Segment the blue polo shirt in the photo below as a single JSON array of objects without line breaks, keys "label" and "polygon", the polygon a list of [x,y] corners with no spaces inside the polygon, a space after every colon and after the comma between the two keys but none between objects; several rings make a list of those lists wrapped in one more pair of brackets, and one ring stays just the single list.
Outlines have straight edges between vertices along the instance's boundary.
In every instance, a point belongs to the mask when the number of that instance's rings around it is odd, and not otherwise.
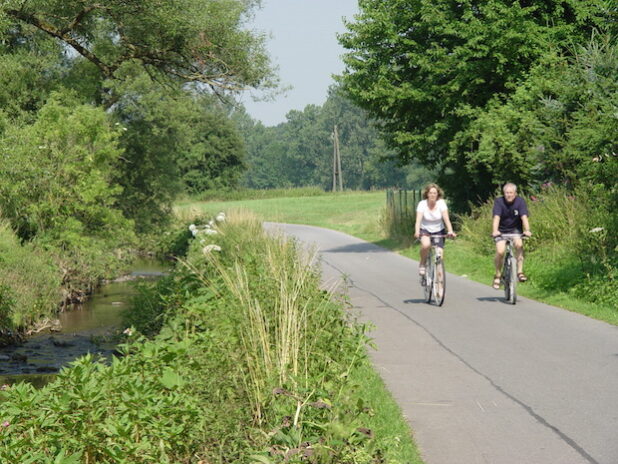
[{"label": "blue polo shirt", "polygon": [[508,233],[516,231],[522,232],[523,230],[521,216],[529,216],[528,208],[524,199],[518,196],[509,204],[504,197],[499,197],[495,199],[493,209],[493,216],[500,216],[499,231],[503,233]]}]

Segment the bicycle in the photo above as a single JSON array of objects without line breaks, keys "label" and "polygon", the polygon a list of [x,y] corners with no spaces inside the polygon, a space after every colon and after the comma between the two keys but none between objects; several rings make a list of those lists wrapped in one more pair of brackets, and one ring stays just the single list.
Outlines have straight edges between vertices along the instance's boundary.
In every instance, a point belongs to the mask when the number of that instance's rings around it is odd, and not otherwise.
[{"label": "bicycle", "polygon": [[518,238],[526,239],[527,236],[520,234],[501,234],[500,236],[506,240],[506,247],[501,278],[501,282],[504,286],[505,298],[508,303],[515,305],[517,298],[517,293],[516,289],[518,280],[517,263],[513,248],[514,248],[513,241]]},{"label": "bicycle", "polygon": [[437,306],[442,306],[445,298],[446,282],[446,277],[444,263],[441,250],[438,246],[441,238],[446,238],[448,235],[429,235],[431,242],[431,246],[427,257],[425,274],[420,276],[420,283],[424,290],[425,301],[428,303],[434,302]]}]

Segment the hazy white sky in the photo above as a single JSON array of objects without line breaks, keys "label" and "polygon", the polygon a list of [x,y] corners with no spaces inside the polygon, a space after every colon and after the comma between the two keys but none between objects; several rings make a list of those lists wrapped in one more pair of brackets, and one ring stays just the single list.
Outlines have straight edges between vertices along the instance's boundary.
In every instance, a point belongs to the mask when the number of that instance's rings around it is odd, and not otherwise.
[{"label": "hazy white sky", "polygon": [[269,33],[273,36],[267,42],[267,47],[274,63],[279,67],[279,74],[282,86],[292,86],[291,90],[269,102],[253,102],[248,92],[242,99],[249,115],[269,126],[284,122],[286,113],[292,109],[302,110],[308,104],[322,105],[325,101],[328,87],[334,82],[331,75],[340,73],[344,68],[339,56],[345,52],[336,39],[336,33],[345,31],[342,18],[351,20],[358,11],[358,0],[263,0],[263,8],[257,12],[253,28]]}]

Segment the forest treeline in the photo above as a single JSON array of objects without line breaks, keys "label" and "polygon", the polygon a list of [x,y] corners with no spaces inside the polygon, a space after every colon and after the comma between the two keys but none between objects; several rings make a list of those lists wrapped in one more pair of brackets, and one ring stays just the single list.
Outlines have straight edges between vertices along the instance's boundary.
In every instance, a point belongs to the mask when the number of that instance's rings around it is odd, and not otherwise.
[{"label": "forest treeline", "polygon": [[365,190],[380,188],[419,188],[434,176],[432,170],[422,166],[418,162],[401,163],[393,149],[387,148],[369,115],[351,102],[343,93],[338,85],[332,85],[324,105],[308,105],[302,110],[292,110],[286,116],[286,121],[275,126],[267,127],[241,114],[236,116],[247,147],[246,170],[241,179],[241,185],[255,189],[265,189],[316,186],[330,191],[333,186],[334,131],[336,125],[341,165],[341,176],[344,189]]}]

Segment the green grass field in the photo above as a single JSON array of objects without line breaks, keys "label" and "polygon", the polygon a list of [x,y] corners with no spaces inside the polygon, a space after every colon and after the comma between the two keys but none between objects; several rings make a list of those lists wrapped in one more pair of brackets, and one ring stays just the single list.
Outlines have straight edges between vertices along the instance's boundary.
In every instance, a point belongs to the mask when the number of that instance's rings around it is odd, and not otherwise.
[{"label": "green grass field", "polygon": [[[287,197],[258,200],[215,202],[182,201],[176,205],[176,211],[179,216],[191,217],[199,213],[213,214],[219,211],[242,208],[252,211],[265,221],[304,224],[334,229],[363,239],[400,253],[413,259],[418,260],[418,249],[417,245],[407,246],[384,237],[380,225],[380,215],[386,201],[386,194],[383,190],[374,192],[350,192],[329,194],[321,196]],[[555,284],[548,286],[547,282],[569,274],[568,262],[557,264],[541,252],[527,259],[526,268],[530,278],[529,282],[518,286],[518,293],[523,296],[550,304],[613,324],[618,326],[618,313],[614,309],[575,298],[567,291],[556,290],[561,286]],[[458,275],[466,275],[469,279],[490,285],[493,274],[492,258],[477,254],[462,236],[462,238],[447,244],[447,270]]]},{"label": "green grass field", "polygon": [[386,194],[382,191],[376,192],[362,192],[338,193],[321,196],[287,197],[258,200],[199,202],[189,200],[177,203],[176,212],[180,215],[192,216],[196,213],[203,212],[212,214],[222,210],[239,209],[247,209],[252,211],[265,221],[314,225],[341,231],[369,241],[378,241],[380,236],[379,217],[380,210],[384,206]]}]

